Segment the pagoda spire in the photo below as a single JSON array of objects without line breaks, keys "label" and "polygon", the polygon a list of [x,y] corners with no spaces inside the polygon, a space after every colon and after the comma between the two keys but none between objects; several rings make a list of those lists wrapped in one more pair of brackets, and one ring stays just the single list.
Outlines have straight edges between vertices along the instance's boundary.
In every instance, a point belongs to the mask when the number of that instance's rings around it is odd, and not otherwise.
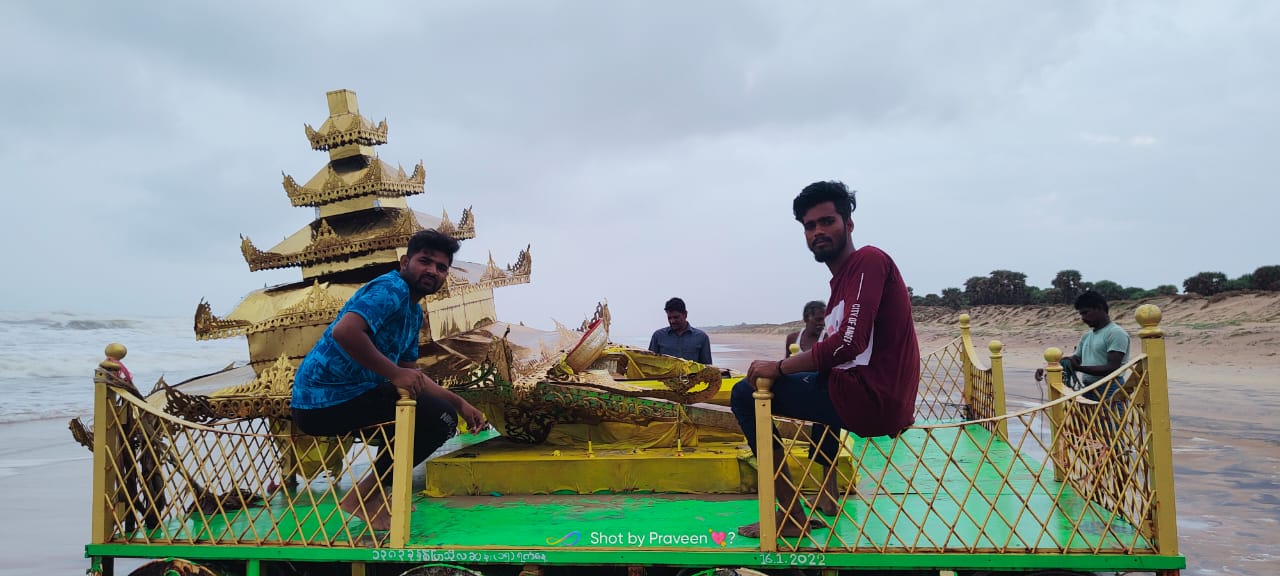
[{"label": "pagoda spire", "polygon": [[385,119],[376,125],[360,114],[355,92],[343,89],[326,92],[330,115],[318,130],[304,124],[306,134],[314,150],[328,150],[331,162],[358,156],[374,157],[373,146],[387,143],[387,124]]}]

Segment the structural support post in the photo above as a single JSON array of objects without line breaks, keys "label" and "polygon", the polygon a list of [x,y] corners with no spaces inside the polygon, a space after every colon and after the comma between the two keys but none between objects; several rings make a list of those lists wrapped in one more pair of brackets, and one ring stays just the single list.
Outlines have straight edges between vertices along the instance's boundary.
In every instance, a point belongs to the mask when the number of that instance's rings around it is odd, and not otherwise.
[{"label": "structural support post", "polygon": [[91,523],[91,542],[95,544],[105,544],[113,531],[113,524],[117,514],[114,503],[107,499],[108,486],[113,485],[112,478],[116,475],[114,457],[118,455],[119,416],[116,412],[108,384],[109,377],[115,375],[121,366],[117,363],[108,360],[100,363],[94,378],[94,424]]},{"label": "structural support post", "polygon": [[961,351],[960,355],[962,363],[963,385],[963,398],[967,412],[966,419],[972,418],[975,394],[974,380],[976,369],[968,353],[972,348],[970,316],[966,313],[959,316],[961,339]]},{"label": "structural support post", "polygon": [[1170,409],[1168,394],[1168,379],[1165,344],[1159,323],[1163,314],[1157,306],[1147,304],[1138,307],[1134,315],[1141,328],[1139,332],[1144,353],[1147,357],[1146,370],[1147,385],[1144,399],[1148,409],[1151,440],[1149,448],[1152,470],[1148,477],[1154,496],[1155,536],[1158,553],[1162,555],[1177,555],[1178,551],[1172,448]]},{"label": "structural support post", "polygon": [[758,482],[759,515],[760,519],[760,547],[762,551],[773,552],[777,550],[777,527],[775,510],[775,481],[773,435],[771,400],[773,396],[771,391],[772,381],[766,378],[757,378],[756,383],[756,391],[752,393],[755,401],[755,412]]},{"label": "structural support post", "polygon": [[401,398],[397,401],[393,447],[392,491],[390,504],[391,524],[389,536],[390,547],[403,548],[406,544],[410,529],[411,493],[414,447],[416,400],[409,398],[406,391],[400,390]]},{"label": "structural support post", "polygon": [[[1059,482],[1065,479],[1064,469],[1067,463],[1063,461],[1065,457],[1066,452],[1059,442],[1059,429],[1063,423],[1065,408],[1059,404],[1055,404],[1049,409],[1050,431],[1050,445],[1049,453],[1054,465],[1054,480]],[[1048,401],[1052,403],[1062,397],[1064,388],[1061,361],[1063,354],[1061,350],[1055,347],[1050,347],[1044,353],[1044,358],[1046,362],[1045,373]]]},{"label": "structural support post", "polygon": [[[1000,418],[1006,414],[1006,398],[1003,374],[1003,360],[1002,351],[1003,345],[999,340],[994,340],[989,343],[992,396],[993,417]],[[997,425],[997,434],[1007,442],[1008,440],[1007,422],[1001,418]]]}]

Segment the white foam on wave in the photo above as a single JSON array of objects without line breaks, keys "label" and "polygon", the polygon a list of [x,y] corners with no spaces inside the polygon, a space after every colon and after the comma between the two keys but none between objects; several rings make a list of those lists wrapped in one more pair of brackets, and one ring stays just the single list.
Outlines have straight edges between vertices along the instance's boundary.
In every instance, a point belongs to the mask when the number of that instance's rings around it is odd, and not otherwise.
[{"label": "white foam on wave", "polygon": [[36,313],[0,312],[0,389],[5,393],[5,402],[0,403],[0,423],[89,413],[92,405],[92,376],[107,343],[120,342],[127,346],[129,353],[124,362],[132,372],[136,386],[147,392],[162,375],[169,384],[218,370],[233,362],[247,361],[247,347],[243,338],[199,342],[195,340],[190,318],[137,317],[133,318],[105,317],[62,312]]}]

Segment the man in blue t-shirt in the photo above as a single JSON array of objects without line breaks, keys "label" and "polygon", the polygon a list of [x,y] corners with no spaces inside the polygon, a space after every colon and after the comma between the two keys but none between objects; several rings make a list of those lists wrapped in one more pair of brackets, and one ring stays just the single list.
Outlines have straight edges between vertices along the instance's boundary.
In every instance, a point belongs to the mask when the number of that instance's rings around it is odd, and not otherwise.
[{"label": "man in blue t-shirt", "polygon": [[[1125,331],[1110,319],[1108,302],[1100,293],[1090,290],[1079,295],[1073,305],[1079,313],[1082,321],[1091,329],[1083,334],[1073,355],[1063,358],[1064,367],[1069,367],[1077,373],[1083,386],[1087,387],[1120,368],[1128,359],[1131,338]],[[1086,394],[1089,399],[1100,400],[1110,396],[1116,386],[1108,386],[1106,391],[1096,390]],[[1044,369],[1038,369],[1035,375],[1037,382],[1043,378]]]},{"label": "man in blue t-shirt", "polygon": [[[414,464],[422,462],[457,432],[457,417],[461,417],[473,432],[486,426],[483,414],[459,396],[435,383],[417,367],[419,333],[424,319],[419,300],[443,287],[459,245],[457,240],[433,230],[424,230],[411,236],[406,254],[400,258],[399,269],[375,278],[355,292],[298,368],[293,387],[291,405],[294,422],[303,432],[315,436],[333,436],[392,421],[401,390],[416,400],[414,447]],[[382,448],[371,471],[340,502],[341,509],[364,520],[374,530],[390,529],[390,517],[384,491],[376,485],[389,481],[393,455],[390,447]]]}]

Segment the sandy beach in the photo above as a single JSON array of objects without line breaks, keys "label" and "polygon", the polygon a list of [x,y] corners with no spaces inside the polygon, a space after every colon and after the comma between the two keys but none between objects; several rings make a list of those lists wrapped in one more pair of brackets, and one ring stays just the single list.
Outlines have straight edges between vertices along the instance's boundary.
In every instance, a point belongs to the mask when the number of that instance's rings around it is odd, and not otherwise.
[{"label": "sandy beach", "polygon": [[[1180,545],[1189,563],[1188,575],[1267,575],[1280,573],[1280,449],[1280,428],[1274,417],[1280,410],[1280,356],[1280,323],[1246,310],[1242,314],[1262,322],[1204,321],[1203,317],[1179,320],[1172,304],[1164,325],[1170,354],[1171,395]],[[6,552],[0,562],[0,576],[36,574],[81,574],[87,566],[82,550],[89,537],[88,505],[91,476],[91,454],[72,440],[63,419],[0,424],[0,507],[10,515],[0,526],[0,539]],[[975,337],[981,345],[996,337],[1004,343],[1009,402],[1037,402],[1043,393],[1030,374],[1043,363],[1042,353],[1049,345],[1071,350],[1080,332],[1068,313],[1057,320],[1040,318],[1044,324],[1035,328],[1019,314],[995,318],[1000,311],[973,311]],[[713,343],[729,349],[716,357],[716,364],[742,371],[752,358],[778,358],[785,327],[758,327],[746,332],[713,331]],[[941,347],[958,333],[953,312],[917,322],[922,353]],[[1138,330],[1130,311],[1120,310],[1116,319],[1133,335]],[[121,561],[118,573],[126,573],[132,564]]]}]

